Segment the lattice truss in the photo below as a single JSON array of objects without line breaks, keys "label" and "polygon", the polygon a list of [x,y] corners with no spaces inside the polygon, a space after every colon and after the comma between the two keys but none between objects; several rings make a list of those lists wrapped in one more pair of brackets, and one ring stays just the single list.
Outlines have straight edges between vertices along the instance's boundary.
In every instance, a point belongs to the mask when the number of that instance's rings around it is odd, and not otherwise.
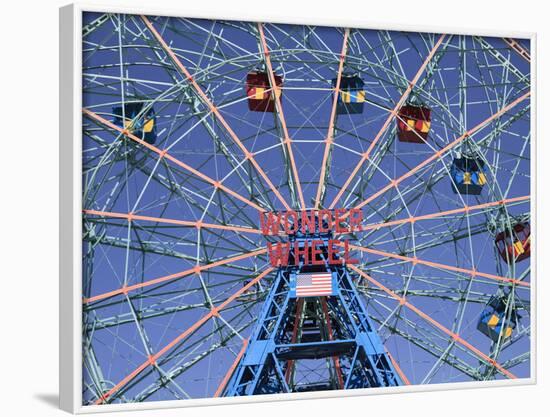
[{"label": "lattice truss", "polygon": [[[528,42],[496,38],[138,16],[85,13],[83,37],[83,403],[92,404],[216,397],[242,353],[278,271],[269,265],[265,238],[259,229],[260,211],[348,208],[362,208],[364,231],[348,235],[358,264],[349,269],[372,324],[408,384],[425,384],[529,377],[530,373],[530,260],[521,260],[499,243],[530,224],[530,63]],[[417,143],[399,140],[399,121],[408,124],[400,109],[417,105],[430,110],[428,138]],[[515,325],[511,334],[491,337],[479,330],[480,315],[496,297],[502,302],[501,319]],[[269,83],[264,94],[271,94],[273,111],[250,111],[246,77],[252,72],[266,74]],[[341,94],[351,73],[362,80],[361,113],[339,111]],[[457,180],[454,164],[467,157],[483,175],[479,193],[462,190],[464,175]],[[322,364],[300,373],[304,381],[324,372]]]}]

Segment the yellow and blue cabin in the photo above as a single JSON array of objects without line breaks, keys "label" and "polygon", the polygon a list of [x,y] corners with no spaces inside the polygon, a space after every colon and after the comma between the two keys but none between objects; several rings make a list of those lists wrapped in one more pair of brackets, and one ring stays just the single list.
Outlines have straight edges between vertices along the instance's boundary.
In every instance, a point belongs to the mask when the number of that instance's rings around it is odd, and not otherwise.
[{"label": "yellow and blue cabin", "polygon": [[462,157],[454,159],[450,168],[450,172],[452,180],[452,189],[454,193],[457,193],[469,195],[479,195],[487,181],[485,162],[479,158]]},{"label": "yellow and blue cabin", "polygon": [[[360,77],[356,75],[342,74],[341,78],[339,91],[334,94],[338,94],[337,105],[337,114],[362,114],[365,100],[364,82]],[[332,80],[332,87],[336,89],[337,80],[336,78]]]},{"label": "yellow and blue cabin", "polygon": [[113,107],[113,112],[114,118],[113,123],[118,126],[129,131],[129,132],[150,144],[155,144],[157,136],[156,129],[156,119],[153,107],[151,107],[147,110],[143,112],[144,106],[144,102],[130,102],[124,104],[124,113],[123,111],[123,106]]},{"label": "yellow and blue cabin", "polygon": [[[500,339],[502,342],[508,339],[512,336],[513,332],[517,325],[517,314],[514,310],[506,312],[506,306],[505,297],[492,296],[481,314],[478,323],[477,329],[496,343]],[[509,317],[507,319],[507,313],[509,313]]]}]

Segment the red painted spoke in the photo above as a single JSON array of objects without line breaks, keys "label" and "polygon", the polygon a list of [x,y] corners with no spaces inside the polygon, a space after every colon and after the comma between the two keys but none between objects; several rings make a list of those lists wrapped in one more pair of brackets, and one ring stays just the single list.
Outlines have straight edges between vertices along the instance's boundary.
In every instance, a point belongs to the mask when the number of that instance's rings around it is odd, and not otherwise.
[{"label": "red painted spoke", "polygon": [[[521,196],[519,197],[509,198],[498,201],[469,206],[465,206],[460,208],[426,214],[427,215],[412,216],[402,219],[380,223],[362,225],[361,227],[362,231],[374,230],[386,227],[394,226],[408,223],[412,223],[423,220],[428,220],[455,214],[468,213],[478,210],[482,210],[486,208],[502,206],[513,203],[530,200],[530,196]],[[341,234],[351,233],[349,232],[343,232]],[[357,233],[356,229],[353,233]]]},{"label": "red painted spoke", "polygon": [[347,52],[347,45],[350,29],[345,29],[343,42],[335,86],[332,106],[327,135],[325,142],[325,146],[321,168],[315,203],[315,208],[319,208],[321,197],[323,190],[326,174],[326,166],[334,138],[334,126],[336,117],[338,100],[344,64]]},{"label": "red painted spoke", "polygon": [[97,405],[103,403],[131,381],[144,370],[151,366],[155,365],[157,360],[169,351],[179,343],[201,327],[213,317],[219,316],[222,310],[238,297],[249,289],[275,269],[270,267],[228,298],[222,303],[203,316],[188,328],[166,345],[155,354],[150,356],[147,361],[144,362],[119,382],[107,392],[100,397],[95,403]]},{"label": "red painted spoke", "polygon": [[389,182],[386,186],[370,196],[365,200],[354,207],[358,209],[361,208],[393,187],[397,187],[402,181],[408,178],[427,165],[436,159],[441,157],[455,146],[466,138],[469,137],[489,124],[493,120],[499,117],[526,99],[531,95],[529,91],[509,104],[457,138],[440,150],[436,152],[431,156],[401,176]]},{"label": "red painted spoke", "polygon": [[521,45],[521,44],[514,39],[510,38],[503,38],[504,41],[517,53],[528,62],[530,63],[531,61],[530,53],[524,48]]},{"label": "red painted spoke", "polygon": [[485,362],[495,368],[501,373],[511,379],[515,379],[517,377],[493,359],[476,348],[471,344],[462,338],[461,338],[459,334],[453,332],[415,306],[408,302],[405,297],[401,297],[367,274],[355,266],[353,265],[347,265],[357,273],[396,300],[402,305],[406,307],[453,339],[455,341],[465,347]]},{"label": "red painted spoke", "polygon": [[481,277],[497,281],[509,283],[524,287],[530,287],[530,283],[515,279],[503,277],[498,275],[481,272],[473,269],[467,269],[430,261],[420,259],[416,257],[409,257],[375,249],[349,244],[350,249],[353,249],[383,257],[386,257],[417,264],[464,274],[474,277]]},{"label": "red painted spoke", "polygon": [[274,92],[277,115],[283,132],[284,138],[283,142],[286,146],[293,175],[298,196],[302,209],[306,209],[306,205],[304,199],[300,180],[291,144],[292,141],[289,135],[279,94],[275,92],[279,88],[276,83],[273,69],[270,57],[270,53],[266,41],[262,24],[258,22],[258,28],[266,65],[272,88]]},{"label": "red painted spoke", "polygon": [[396,370],[396,371],[402,380],[405,384],[406,385],[410,385],[410,381],[406,376],[400,367],[398,363],[387,349],[386,348],[386,353],[390,359],[391,362]]},{"label": "red painted spoke", "polygon": [[210,223],[205,223],[201,221],[189,221],[166,218],[155,217],[140,215],[133,213],[122,213],[91,210],[83,210],[84,214],[95,216],[111,218],[123,219],[130,222],[135,221],[142,221],[169,224],[186,227],[193,227],[199,229],[203,228],[210,229],[215,229],[231,231],[239,233],[242,232],[246,233],[261,234],[261,230],[238,226],[214,224]]},{"label": "red painted spoke", "polygon": [[253,154],[248,150],[227,122],[217,107],[212,102],[196,81],[192,75],[180,60],[146,16],[140,16],[147,27],[167,54],[180,71],[185,75],[186,79],[193,87],[204,103],[210,110],[225,129],[233,141],[234,141],[244,154],[246,159],[250,162],[285,208],[290,210],[290,207],[278,190],[271,181],[255,159]]},{"label": "red painted spoke", "polygon": [[135,290],[171,281],[182,278],[186,276],[193,275],[213,268],[218,266],[222,266],[233,262],[249,258],[263,254],[267,252],[267,248],[263,248],[231,257],[222,259],[205,265],[198,265],[194,267],[177,273],[164,276],[153,279],[136,284],[130,285],[100,294],[87,298],[83,298],[83,303],[87,304],[122,294],[126,294]]},{"label": "red painted spoke", "polygon": [[228,370],[218,387],[213,397],[215,398],[220,396],[234,372],[245,352],[248,345],[249,339],[244,339],[242,345],[242,346],[236,357],[234,361]]},{"label": "red painted spoke", "polygon": [[394,108],[387,117],[383,125],[367,150],[363,155],[346,181],[339,191],[338,193],[329,207],[330,209],[334,208],[351,182],[362,166],[364,162],[370,158],[370,155],[375,146],[394,119],[418,81],[444,39],[446,35],[441,35],[417,72],[414,78],[412,79],[407,88]]},{"label": "red painted spoke", "polygon": [[103,125],[120,133],[150,150],[158,154],[160,158],[164,158],[168,160],[206,182],[252,207],[261,212],[265,211],[264,209],[251,201],[243,197],[239,194],[219,182],[195,169],[169,154],[166,150],[162,150],[150,144],[136,136],[127,130],[123,129],[99,115],[87,109],[82,109],[83,113],[90,118],[95,120]]}]

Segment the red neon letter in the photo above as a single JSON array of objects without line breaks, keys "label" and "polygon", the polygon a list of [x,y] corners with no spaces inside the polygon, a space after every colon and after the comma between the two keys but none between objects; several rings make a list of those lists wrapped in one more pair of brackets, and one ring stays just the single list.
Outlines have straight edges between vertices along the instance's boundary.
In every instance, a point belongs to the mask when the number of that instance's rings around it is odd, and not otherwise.
[{"label": "red neon letter", "polygon": [[[332,228],[332,218],[331,211],[326,209],[322,209],[324,210],[320,210],[318,215],[319,221],[319,231],[323,233],[329,232]],[[327,220],[326,227],[325,226],[324,221],[325,217],[327,217],[326,222]]]},{"label": "red neon letter", "polygon": [[323,245],[324,242],[321,240],[314,240],[312,241],[311,254],[311,264],[314,265],[322,265],[324,264],[324,260],[319,256],[320,259],[318,261],[317,257],[322,254],[322,250],[318,248],[318,245]]},{"label": "red neon letter", "polygon": [[363,230],[362,225],[363,219],[362,210],[353,208],[349,210],[349,220],[351,232],[356,231],[361,231]]},{"label": "red neon letter", "polygon": [[336,246],[339,242],[338,240],[330,239],[328,243],[328,261],[330,265],[338,265],[342,264],[342,260],[337,258],[337,256],[339,252],[339,248]]},{"label": "red neon letter", "polygon": [[[284,219],[284,223],[285,231],[287,235],[291,235],[295,233],[297,229],[298,225],[297,226],[298,220],[298,216],[296,212],[292,210],[285,212]],[[293,218],[293,222],[289,221],[291,216]]]},{"label": "red neon letter", "polygon": [[302,211],[301,214],[301,231],[303,234],[310,233],[314,233],[315,231],[315,210],[311,210],[309,211]]},{"label": "red neon letter", "polygon": [[299,243],[298,241],[294,242],[294,263],[295,265],[299,265],[300,260],[300,256],[303,256],[303,259],[304,265],[309,265],[309,247],[308,242],[306,239],[304,242],[304,246],[303,250],[300,250]]},{"label": "red neon letter", "polygon": [[281,216],[280,214],[276,214],[270,211],[267,215],[267,222],[264,217],[266,213],[260,213],[260,219],[262,234],[265,235],[278,235],[280,226]]},{"label": "red neon letter", "polygon": [[360,262],[357,259],[351,258],[350,259],[349,250],[349,240],[345,239],[347,240],[344,240],[344,259],[346,264],[356,264]]},{"label": "red neon letter", "polygon": [[349,231],[348,228],[344,227],[343,228],[340,224],[343,220],[341,216],[345,214],[347,210],[345,209],[339,208],[334,210],[335,222],[335,231],[338,233],[345,233]]},{"label": "red neon letter", "polygon": [[287,266],[288,264],[290,248],[290,242],[281,243],[283,242],[277,242],[274,248],[272,243],[268,242],[267,244],[271,265],[275,267],[280,266]]}]

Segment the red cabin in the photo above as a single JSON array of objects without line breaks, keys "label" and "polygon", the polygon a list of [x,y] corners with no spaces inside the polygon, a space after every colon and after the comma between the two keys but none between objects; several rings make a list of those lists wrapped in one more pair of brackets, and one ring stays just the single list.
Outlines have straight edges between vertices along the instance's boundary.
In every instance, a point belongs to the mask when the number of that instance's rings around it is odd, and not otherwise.
[{"label": "red cabin", "polygon": [[397,119],[397,128],[399,141],[413,143],[425,143],[427,140],[431,125],[431,110],[427,107],[408,104],[400,108]]},{"label": "red cabin", "polygon": [[510,229],[500,232],[495,239],[495,243],[502,258],[509,263],[522,261],[530,256],[530,224],[526,222],[522,223],[518,223],[513,226],[510,234]]},{"label": "red cabin", "polygon": [[[275,108],[275,95],[271,90],[269,75],[264,72],[255,71],[248,73],[246,83],[246,92],[248,99],[248,106],[250,111],[267,112],[274,112]],[[282,77],[274,74],[275,83],[278,88],[282,85]],[[282,89],[277,88],[276,93],[279,98],[281,98]]]}]

